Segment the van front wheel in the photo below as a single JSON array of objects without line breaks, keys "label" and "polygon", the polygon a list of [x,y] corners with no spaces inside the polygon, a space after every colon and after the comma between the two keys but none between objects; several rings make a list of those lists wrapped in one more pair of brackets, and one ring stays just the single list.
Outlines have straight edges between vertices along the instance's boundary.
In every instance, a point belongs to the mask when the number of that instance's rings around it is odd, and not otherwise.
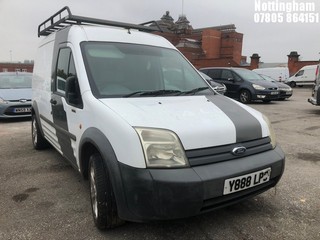
[{"label": "van front wheel", "polygon": [[289,83],[290,87],[294,88],[292,87],[296,87],[296,83],[293,81],[292,81]]},{"label": "van front wheel", "polygon": [[100,154],[94,154],[90,157],[89,164],[89,172],[90,194],[92,211],[95,224],[101,230],[114,228],[122,224],[123,222],[118,216],[116,202],[107,169],[106,170],[102,159]]}]

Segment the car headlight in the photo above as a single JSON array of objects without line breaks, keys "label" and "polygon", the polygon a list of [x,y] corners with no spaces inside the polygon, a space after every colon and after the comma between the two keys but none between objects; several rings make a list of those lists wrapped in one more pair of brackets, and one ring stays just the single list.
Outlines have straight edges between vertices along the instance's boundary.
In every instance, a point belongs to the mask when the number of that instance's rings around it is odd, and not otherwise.
[{"label": "car headlight", "polygon": [[269,134],[271,135],[269,135],[271,142],[270,142],[273,148],[277,147],[276,146],[276,138],[273,128],[269,119],[264,115],[263,114],[263,118],[267,124],[269,130]]},{"label": "car headlight", "polygon": [[263,90],[266,88],[264,87],[256,84],[252,84],[253,88],[257,90]]},{"label": "car headlight", "polygon": [[9,102],[0,97],[0,104],[7,104]]},{"label": "car headlight", "polygon": [[141,128],[137,127],[135,129],[139,136],[145,156],[146,164],[148,168],[179,168],[188,167],[189,165],[188,161],[186,157],[185,152],[179,139],[176,134],[168,130],[161,129],[147,128]]}]

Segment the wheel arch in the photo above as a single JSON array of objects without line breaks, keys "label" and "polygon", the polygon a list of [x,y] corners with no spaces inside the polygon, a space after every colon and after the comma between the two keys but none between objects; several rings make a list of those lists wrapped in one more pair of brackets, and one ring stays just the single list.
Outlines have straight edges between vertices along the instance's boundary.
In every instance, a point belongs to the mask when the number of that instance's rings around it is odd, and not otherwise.
[{"label": "wheel arch", "polygon": [[80,141],[79,148],[79,157],[80,171],[83,177],[86,179],[88,178],[89,160],[91,155],[98,152],[101,156],[103,161],[104,167],[110,177],[111,182],[115,196],[117,205],[120,218],[123,212],[128,212],[126,202],[125,195],[123,190],[123,186],[120,168],[118,162],[116,155],[110,142],[107,138],[99,129],[95,128],[88,128],[84,133]]},{"label": "wheel arch", "polygon": [[35,116],[38,123],[40,132],[43,137],[44,135],[44,131],[43,133],[42,125],[40,119],[40,115],[38,105],[36,101],[33,101],[31,109],[31,116]]}]

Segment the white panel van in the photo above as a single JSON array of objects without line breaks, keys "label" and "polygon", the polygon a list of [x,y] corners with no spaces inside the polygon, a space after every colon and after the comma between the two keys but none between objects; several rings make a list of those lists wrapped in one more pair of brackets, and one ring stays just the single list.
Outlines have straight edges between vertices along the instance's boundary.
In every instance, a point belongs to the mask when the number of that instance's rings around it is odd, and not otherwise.
[{"label": "white panel van", "polygon": [[289,78],[285,83],[289,84],[292,87],[308,85],[313,85],[315,82],[316,75],[316,71],[317,65],[308,65],[303,67],[299,70],[299,71]]},{"label": "white panel van", "polygon": [[252,70],[255,72],[259,74],[262,74],[268,76],[277,81],[281,82],[285,82],[289,77],[289,71],[288,67],[273,67],[271,68],[259,68]]},{"label": "white panel van", "polygon": [[50,145],[66,158],[70,163],[84,178],[89,180],[91,203],[94,222],[99,229],[107,229],[116,227],[125,221],[136,221],[165,220],[189,217],[229,205],[261,193],[276,185],[283,174],[285,155],[277,143],[269,121],[260,112],[217,93],[177,49],[164,38],[147,32],[160,31],[159,27],[115,22],[72,15],[69,8],[65,7],[39,26],[38,34],[42,39],[39,46],[34,68],[32,106],[32,140],[34,148],[40,150]]}]

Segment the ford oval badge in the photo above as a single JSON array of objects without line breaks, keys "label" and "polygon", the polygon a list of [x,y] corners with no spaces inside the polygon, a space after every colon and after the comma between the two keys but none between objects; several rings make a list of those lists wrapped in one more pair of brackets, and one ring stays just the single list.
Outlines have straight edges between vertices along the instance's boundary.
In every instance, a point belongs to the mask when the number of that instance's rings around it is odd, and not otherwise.
[{"label": "ford oval badge", "polygon": [[232,154],[236,156],[238,156],[244,154],[246,152],[246,148],[242,146],[240,147],[236,147],[232,150]]}]

